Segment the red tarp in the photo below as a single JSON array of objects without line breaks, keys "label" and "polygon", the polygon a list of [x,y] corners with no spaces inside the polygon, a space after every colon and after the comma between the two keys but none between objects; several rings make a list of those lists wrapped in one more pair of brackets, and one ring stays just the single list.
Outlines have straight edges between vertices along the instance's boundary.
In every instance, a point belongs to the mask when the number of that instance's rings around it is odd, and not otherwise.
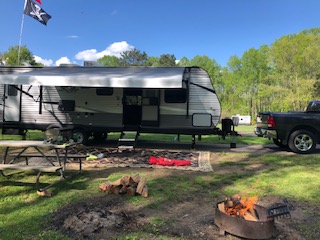
[{"label": "red tarp", "polygon": [[163,158],[157,158],[153,156],[150,156],[149,160],[149,164],[157,165],[168,166],[189,166],[191,165],[191,161],[189,160],[179,160]]}]

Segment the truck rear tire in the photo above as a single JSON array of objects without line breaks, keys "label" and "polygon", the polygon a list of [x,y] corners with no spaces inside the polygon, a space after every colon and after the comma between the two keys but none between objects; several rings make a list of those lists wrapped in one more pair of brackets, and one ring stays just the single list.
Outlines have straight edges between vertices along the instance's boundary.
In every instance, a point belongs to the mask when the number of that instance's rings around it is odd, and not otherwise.
[{"label": "truck rear tire", "polygon": [[295,153],[306,154],[313,152],[316,146],[317,142],[317,140],[314,134],[311,132],[307,130],[302,130],[304,129],[300,130],[297,130],[290,135],[288,144],[290,149]]},{"label": "truck rear tire", "polygon": [[288,146],[284,144],[283,144],[281,139],[279,139],[273,138],[273,143],[279,147],[281,148],[285,148]]}]

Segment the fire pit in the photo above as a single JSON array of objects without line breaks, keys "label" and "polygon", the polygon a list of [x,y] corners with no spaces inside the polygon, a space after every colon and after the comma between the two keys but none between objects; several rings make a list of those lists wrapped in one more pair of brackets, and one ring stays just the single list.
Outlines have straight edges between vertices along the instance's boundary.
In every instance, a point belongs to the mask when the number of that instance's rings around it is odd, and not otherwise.
[{"label": "fire pit", "polygon": [[252,239],[268,239],[275,235],[275,229],[276,231],[274,220],[275,217],[284,216],[290,216],[290,214],[287,205],[277,204],[269,208],[265,208],[255,203],[257,201],[252,201],[252,199],[243,199],[238,195],[236,194],[232,196],[225,199],[227,200],[217,203],[215,214],[215,224],[220,228],[220,234],[224,235],[226,231],[227,232],[234,235],[245,238]]},{"label": "fire pit", "polygon": [[270,238],[274,235],[275,231],[274,218],[267,218],[267,209],[254,203],[254,208],[259,218],[257,221],[246,220],[244,219],[231,216],[224,212],[219,209],[219,204],[224,204],[224,201],[218,203],[215,213],[215,223],[220,229],[220,233],[224,235],[226,231],[227,232],[234,235],[241,237],[252,239],[266,239]]}]

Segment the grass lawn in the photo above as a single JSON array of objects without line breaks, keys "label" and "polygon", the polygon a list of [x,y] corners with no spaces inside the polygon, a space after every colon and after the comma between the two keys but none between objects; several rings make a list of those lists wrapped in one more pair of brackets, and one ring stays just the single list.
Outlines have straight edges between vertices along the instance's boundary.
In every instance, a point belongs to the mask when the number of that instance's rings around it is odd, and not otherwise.
[{"label": "grass lawn", "polygon": [[[207,207],[209,212],[217,201],[236,193],[247,195],[257,195],[261,197],[287,198],[292,202],[301,204],[306,212],[310,212],[311,221],[303,219],[293,225],[294,229],[306,239],[317,239],[319,235],[320,218],[319,213],[314,211],[320,201],[320,163],[320,155],[294,155],[268,154],[260,155],[228,153],[212,153],[211,162],[215,171],[209,173],[175,170],[136,168],[107,168],[85,169],[82,174],[73,179],[62,182],[52,188],[54,195],[50,197],[41,197],[36,194],[35,187],[35,174],[31,172],[15,175],[9,178],[0,177],[0,239],[6,240],[33,239],[71,239],[64,234],[49,227],[53,217],[59,208],[68,204],[86,201],[90,202],[93,197],[104,197],[106,201],[112,196],[98,191],[99,184],[107,180],[114,180],[122,176],[138,174],[148,179],[147,184],[150,190],[148,199],[137,196],[120,198],[125,204],[137,207],[142,211],[152,211],[153,215],[147,224],[142,227],[130,232],[123,232],[122,236],[116,239],[186,239],[178,234],[168,233],[167,226],[180,224],[181,219],[174,215],[182,214],[182,205],[180,212],[170,215],[169,209],[175,205],[191,203],[193,207],[189,208],[188,214],[192,214],[193,209]],[[257,137],[247,137],[242,140],[244,144],[258,144]],[[43,176],[42,182],[50,182],[57,176]],[[40,134],[36,133],[31,139],[41,139]],[[203,138],[203,140],[210,142],[213,140]],[[193,220],[198,227],[202,225]],[[207,232],[214,231],[211,227]]]},{"label": "grass lawn", "polygon": [[[230,142],[234,142],[238,144],[250,145],[255,144],[271,144],[272,142],[271,140],[259,137],[246,136],[246,133],[253,133],[254,129],[253,125],[247,126],[249,125],[242,125],[235,127],[235,131],[244,135],[235,137],[227,136],[224,140],[221,136],[215,135],[203,135],[199,141],[196,137],[196,143],[213,144],[229,144]],[[173,134],[156,134],[142,133],[138,140],[144,141],[159,142],[177,142],[177,135]],[[30,130],[26,135],[26,139],[31,140],[43,140],[45,137],[43,132],[39,131],[34,131]],[[0,139],[15,140],[20,140],[22,136],[18,136],[12,135],[14,136],[7,135],[3,136],[0,134]],[[118,140],[121,133],[112,132],[108,134],[108,140]],[[192,137],[188,135],[180,135],[180,141],[190,143],[192,142]],[[221,129],[220,125],[216,126]]]}]

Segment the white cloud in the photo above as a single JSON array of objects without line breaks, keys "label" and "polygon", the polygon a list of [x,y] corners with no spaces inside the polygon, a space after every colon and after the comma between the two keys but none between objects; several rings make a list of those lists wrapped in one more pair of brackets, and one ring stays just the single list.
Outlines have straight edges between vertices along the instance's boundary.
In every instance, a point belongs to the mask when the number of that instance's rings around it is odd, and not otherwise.
[{"label": "white cloud", "polygon": [[127,51],[134,48],[133,46],[128,44],[126,41],[121,41],[123,42],[116,42],[110,45],[104,50],[100,52],[99,52],[95,49],[91,49],[82,51],[76,54],[75,58],[78,60],[91,61],[95,61],[100,58],[106,55],[120,57],[120,53]]},{"label": "white cloud", "polygon": [[[97,61],[97,59],[101,58],[106,55],[119,57],[122,52],[130,50],[134,48],[135,47],[131,45],[126,42],[127,41],[124,41],[120,42],[115,42],[111,44],[104,50],[99,52],[95,49],[91,49],[82,51],[77,53],[75,56],[76,60],[83,61]],[[62,57],[55,62],[51,59],[44,59],[38,56],[34,55],[34,58],[36,62],[41,63],[45,66],[58,66],[61,64],[79,64],[75,61],[72,62],[67,56]],[[77,37],[75,36],[68,36],[71,37]]]},{"label": "white cloud", "polygon": [[76,35],[69,35],[71,36],[67,36],[67,38],[75,38],[73,39],[78,38],[80,38]]},{"label": "white cloud", "polygon": [[66,57],[62,57],[55,62],[55,65],[58,66],[61,64],[71,64],[72,62],[67,58],[69,57],[64,56]]},{"label": "white cloud", "polygon": [[42,59],[41,57],[34,55],[34,57],[33,55],[34,59],[37,63],[41,63],[45,66],[52,66],[53,64],[53,60],[49,59]]}]

